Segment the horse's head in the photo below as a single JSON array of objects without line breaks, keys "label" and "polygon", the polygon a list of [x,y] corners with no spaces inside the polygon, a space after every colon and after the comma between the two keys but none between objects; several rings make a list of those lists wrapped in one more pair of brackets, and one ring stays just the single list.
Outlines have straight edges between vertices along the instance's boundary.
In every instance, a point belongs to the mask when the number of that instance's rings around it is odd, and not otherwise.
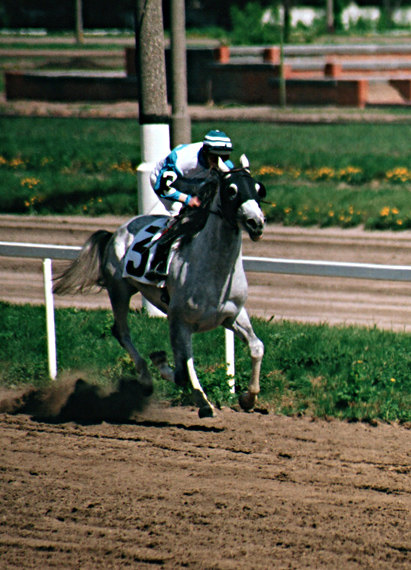
[{"label": "horse's head", "polygon": [[220,201],[222,216],[233,226],[239,227],[247,232],[253,241],[259,240],[262,236],[264,225],[264,216],[260,208],[260,200],[265,197],[266,193],[265,187],[251,176],[249,167],[249,163],[245,155],[240,158],[241,168],[229,170],[220,158],[219,169],[221,173],[220,190]]}]

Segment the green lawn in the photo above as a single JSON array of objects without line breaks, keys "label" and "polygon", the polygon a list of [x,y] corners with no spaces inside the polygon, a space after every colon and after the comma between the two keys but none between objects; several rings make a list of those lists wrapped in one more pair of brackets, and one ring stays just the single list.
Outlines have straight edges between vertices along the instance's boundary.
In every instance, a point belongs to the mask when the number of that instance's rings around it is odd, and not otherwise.
[{"label": "green lawn", "polygon": [[[265,344],[265,354],[262,365],[260,402],[277,413],[290,414],[305,414],[323,417],[332,416],[343,419],[366,420],[377,418],[387,421],[411,421],[411,335],[358,327],[331,327],[325,324],[314,325],[253,319],[255,331]],[[133,369],[129,358],[111,334],[112,314],[107,311],[89,311],[73,309],[58,309],[56,319],[59,373],[62,378],[75,374],[79,377],[105,385],[111,385],[122,375],[131,373]],[[0,386],[6,387],[33,384],[41,387],[48,383],[44,308],[27,306],[19,307],[0,302]],[[218,330],[194,336],[194,355],[199,378],[212,401],[218,404],[232,404],[235,400],[229,392],[225,375],[223,330]],[[153,347],[166,350],[172,360],[172,355],[168,338],[168,325],[165,319],[151,318],[140,312],[130,316],[131,331],[142,355],[147,358]],[[249,381],[251,366],[247,346],[236,342],[236,385],[238,393],[245,389]],[[155,397],[177,403],[188,403],[187,394],[173,385],[160,379],[158,373],[151,367],[155,382]]]},{"label": "green lawn", "polygon": [[[235,147],[233,157],[236,162],[244,151],[250,160],[254,176],[265,183],[269,194],[264,208],[268,220],[291,225],[349,226],[363,224],[369,228],[405,229],[411,227],[411,205],[409,199],[411,180],[411,126],[405,124],[285,125],[243,122],[219,123],[232,137]],[[131,120],[29,118],[0,118],[0,211],[4,213],[75,214],[97,215],[110,213],[122,215],[134,214],[136,210],[136,182],[135,169],[141,159],[138,122]],[[200,140],[208,129],[217,126],[211,123],[195,123],[192,127],[192,140]]]}]

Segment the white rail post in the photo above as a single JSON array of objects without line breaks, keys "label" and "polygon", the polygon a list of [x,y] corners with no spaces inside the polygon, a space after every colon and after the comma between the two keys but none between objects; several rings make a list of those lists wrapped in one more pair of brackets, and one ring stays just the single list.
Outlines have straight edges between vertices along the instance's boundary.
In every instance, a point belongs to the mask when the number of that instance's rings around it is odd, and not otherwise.
[{"label": "white rail post", "polygon": [[142,162],[137,168],[138,206],[138,214],[149,215],[153,214],[168,215],[168,212],[155,193],[151,186],[150,175],[157,162],[167,156],[170,151],[170,141],[169,128],[168,124],[151,124],[147,125],[141,125],[140,130]]},{"label": "white rail post", "polygon": [[[169,128],[168,124],[144,124],[140,126],[142,162],[137,169],[138,201],[138,210],[139,214],[148,215],[168,215],[167,210],[158,198],[151,186],[150,179],[150,175],[157,161],[168,155],[170,151],[170,141]],[[143,305],[146,309],[149,316],[157,317],[165,317],[163,313],[143,297]]]},{"label": "white rail post", "polygon": [[56,339],[54,313],[54,303],[52,287],[52,262],[50,258],[45,258],[43,262],[44,290],[45,294],[46,320],[47,324],[47,343],[48,353],[49,375],[52,380],[55,380],[57,375]]},{"label": "white rail post", "polygon": [[235,393],[235,351],[234,334],[232,330],[225,329],[225,352],[226,366],[228,379],[228,383],[230,388],[230,392]]}]

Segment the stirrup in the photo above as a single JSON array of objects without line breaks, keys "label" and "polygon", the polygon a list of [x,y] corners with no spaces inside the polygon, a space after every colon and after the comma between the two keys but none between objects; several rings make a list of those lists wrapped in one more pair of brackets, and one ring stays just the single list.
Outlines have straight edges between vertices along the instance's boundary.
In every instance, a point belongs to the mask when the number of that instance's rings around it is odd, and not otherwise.
[{"label": "stirrup", "polygon": [[145,273],[145,277],[149,280],[163,280],[167,277],[167,273],[164,271],[158,270],[158,268],[155,268]]}]

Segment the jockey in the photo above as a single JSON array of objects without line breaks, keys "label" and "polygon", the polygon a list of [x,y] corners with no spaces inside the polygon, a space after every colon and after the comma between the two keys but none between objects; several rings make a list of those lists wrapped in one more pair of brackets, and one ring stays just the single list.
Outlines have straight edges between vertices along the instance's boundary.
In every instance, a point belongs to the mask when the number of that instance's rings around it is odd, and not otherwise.
[{"label": "jockey", "polygon": [[172,227],[176,228],[175,224],[180,219],[176,217],[183,205],[192,208],[202,206],[199,196],[195,195],[196,187],[206,179],[211,169],[217,166],[219,157],[224,161],[228,168],[232,169],[235,165],[228,159],[233,149],[232,141],[225,133],[219,130],[211,130],[205,136],[202,142],[187,144],[181,144],[171,151],[169,155],[157,163],[150,176],[150,182],[155,192],[170,214],[171,218],[167,225],[167,231],[158,239],[156,257],[158,261],[154,261],[155,268],[146,273],[146,277],[150,280],[163,280],[167,275],[167,258],[170,245],[169,240],[169,229]]},{"label": "jockey", "polygon": [[201,205],[199,197],[194,195],[195,187],[207,177],[210,169],[218,164],[219,156],[231,170],[235,166],[229,159],[233,146],[231,140],[225,133],[219,130],[211,130],[205,136],[202,142],[187,144],[182,144],[173,149],[164,159],[157,163],[150,176],[151,185],[161,201],[172,216],[177,214],[183,205],[191,207],[197,207]]}]

